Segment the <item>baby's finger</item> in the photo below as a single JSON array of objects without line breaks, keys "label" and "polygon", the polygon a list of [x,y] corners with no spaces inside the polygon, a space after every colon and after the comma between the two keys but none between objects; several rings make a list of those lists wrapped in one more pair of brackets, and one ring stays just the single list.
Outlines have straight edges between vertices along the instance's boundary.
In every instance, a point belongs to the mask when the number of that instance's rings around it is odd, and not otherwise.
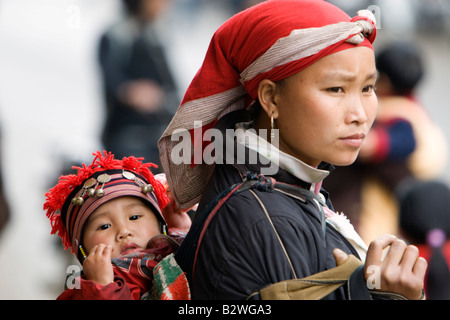
[{"label": "baby's finger", "polygon": [[94,255],[97,257],[101,257],[105,255],[105,251],[106,245],[102,243],[100,243],[94,247],[93,254]]},{"label": "baby's finger", "polygon": [[98,245],[95,245],[90,251],[89,255],[95,255],[97,251]]},{"label": "baby's finger", "polygon": [[102,255],[105,247],[106,246],[102,243],[101,243],[97,245],[96,253],[100,255]]},{"label": "baby's finger", "polygon": [[104,250],[103,253],[106,258],[110,259],[112,254],[113,248],[111,245],[107,245]]}]

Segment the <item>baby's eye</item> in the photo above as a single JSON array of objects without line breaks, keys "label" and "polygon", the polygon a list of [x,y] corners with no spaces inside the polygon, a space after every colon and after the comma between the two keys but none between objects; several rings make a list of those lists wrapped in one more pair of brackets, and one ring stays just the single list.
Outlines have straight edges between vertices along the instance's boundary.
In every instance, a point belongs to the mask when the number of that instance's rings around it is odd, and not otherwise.
[{"label": "baby's eye", "polygon": [[142,216],[140,215],[134,215],[130,217],[130,220],[136,220],[140,218]]},{"label": "baby's eye", "polygon": [[110,228],[110,224],[104,224],[100,226],[99,226],[98,230],[105,230],[109,228]]}]

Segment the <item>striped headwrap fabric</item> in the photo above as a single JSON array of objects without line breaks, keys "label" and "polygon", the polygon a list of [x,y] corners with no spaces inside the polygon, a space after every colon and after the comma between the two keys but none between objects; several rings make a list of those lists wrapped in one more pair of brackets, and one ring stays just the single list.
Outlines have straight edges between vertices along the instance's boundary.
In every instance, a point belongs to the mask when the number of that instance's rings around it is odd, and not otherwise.
[{"label": "striped headwrap fabric", "polygon": [[[211,175],[215,164],[197,163],[174,163],[171,159],[172,151],[179,141],[171,137],[179,130],[188,130],[193,136],[196,129],[202,132],[214,126],[221,117],[232,111],[248,108],[257,97],[258,84],[265,79],[279,81],[295,74],[306,68],[321,58],[333,53],[358,46],[365,46],[371,48],[376,36],[375,19],[370,11],[362,10],[352,19],[344,12],[330,3],[320,0],[267,0],[237,14],[224,23],[213,35],[203,63],[188,88],[182,102],[168,127],[159,140],[159,145],[161,162],[176,202],[182,208],[190,207],[198,202]],[[191,154],[203,153],[204,144],[191,144]]]}]

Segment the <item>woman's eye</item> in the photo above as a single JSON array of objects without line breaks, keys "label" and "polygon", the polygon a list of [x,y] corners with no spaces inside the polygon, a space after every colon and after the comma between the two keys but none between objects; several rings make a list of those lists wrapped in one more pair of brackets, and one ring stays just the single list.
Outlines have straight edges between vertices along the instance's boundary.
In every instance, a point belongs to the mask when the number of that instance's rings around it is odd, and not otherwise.
[{"label": "woman's eye", "polygon": [[363,91],[365,93],[371,93],[375,91],[375,89],[374,85],[369,85],[365,87],[364,86]]},{"label": "woman's eye", "polygon": [[333,87],[329,88],[326,90],[332,93],[341,93],[343,92],[343,88],[341,87]]}]

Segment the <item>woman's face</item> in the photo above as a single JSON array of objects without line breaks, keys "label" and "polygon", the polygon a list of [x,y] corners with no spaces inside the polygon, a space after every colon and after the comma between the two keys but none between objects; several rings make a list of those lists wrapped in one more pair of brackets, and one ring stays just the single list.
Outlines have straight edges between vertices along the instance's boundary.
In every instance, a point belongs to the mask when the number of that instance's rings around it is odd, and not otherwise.
[{"label": "woman's face", "polygon": [[377,98],[374,91],[377,75],[373,50],[366,47],[356,47],[332,54],[321,59],[302,71],[284,80],[282,86],[274,98],[278,107],[276,119],[276,127],[279,131],[279,149],[295,157],[312,166],[316,167],[323,161],[338,165],[349,165],[355,161],[362,143],[370,128],[375,118],[377,110]]}]

